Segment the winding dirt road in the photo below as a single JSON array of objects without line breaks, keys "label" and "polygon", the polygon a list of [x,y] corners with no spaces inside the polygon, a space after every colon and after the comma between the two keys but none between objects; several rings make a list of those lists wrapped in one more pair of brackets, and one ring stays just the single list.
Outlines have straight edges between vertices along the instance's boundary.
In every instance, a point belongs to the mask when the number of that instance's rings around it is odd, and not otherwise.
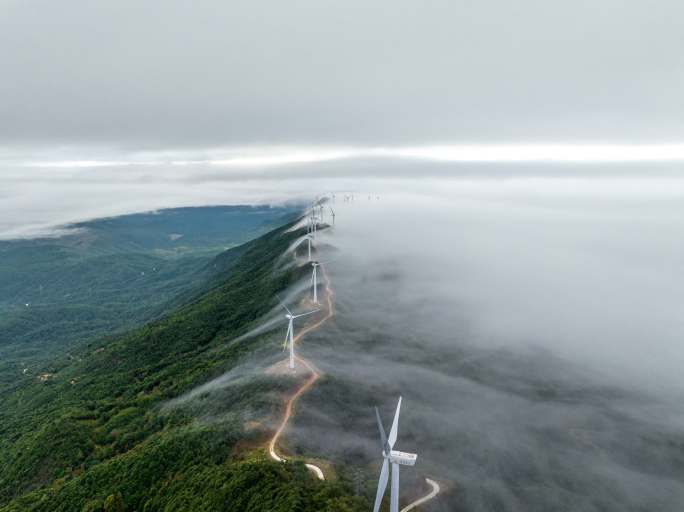
[{"label": "winding dirt road", "polygon": [[[320,377],[320,373],[316,367],[309,361],[298,355],[294,357],[297,363],[306,367],[309,371],[309,376],[303,384],[298,388],[294,394],[289,397],[285,403],[285,410],[283,418],[278,428],[269,442],[269,453],[272,458],[277,461],[285,461],[284,457],[278,455],[276,451],[276,446],[279,439],[286,428],[293,414],[294,405],[299,398],[311,388]],[[305,327],[295,336],[293,340],[296,345],[304,335],[322,326],[328,320],[334,316],[333,293],[329,277],[322,266],[320,267],[324,279],[325,291],[326,314],[318,321]],[[306,466],[310,470],[321,480],[325,479],[324,474],[320,467],[313,464],[307,463]]]},{"label": "winding dirt road", "polygon": [[402,509],[401,508],[401,512],[408,512],[413,509],[435,498],[441,489],[439,484],[435,481],[427,477],[425,480],[431,488],[431,491],[426,495],[413,502]]}]

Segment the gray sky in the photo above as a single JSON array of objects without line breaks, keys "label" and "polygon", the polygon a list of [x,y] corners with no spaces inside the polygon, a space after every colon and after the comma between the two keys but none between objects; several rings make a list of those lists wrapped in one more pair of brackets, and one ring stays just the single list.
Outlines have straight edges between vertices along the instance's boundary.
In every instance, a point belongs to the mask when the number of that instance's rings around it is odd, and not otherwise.
[{"label": "gray sky", "polygon": [[49,232],[58,224],[100,216],[172,206],[277,201],[333,190],[397,189],[440,188],[442,179],[483,176],[509,179],[533,176],[639,177],[678,196],[683,193],[684,131],[681,96],[684,85],[684,35],[680,2],[662,0],[655,4],[632,1],[433,1],[333,2],[322,0],[292,2],[180,1],[84,1],[0,0],[0,238]]},{"label": "gray sky", "polygon": [[114,149],[183,148],[262,144],[386,144],[540,142],[678,142],[683,136],[684,39],[682,2],[661,0],[656,3],[612,0],[563,2],[559,1],[353,1],[244,2],[206,1],[45,1],[3,0],[0,4],[0,150],[48,148],[58,145]]}]

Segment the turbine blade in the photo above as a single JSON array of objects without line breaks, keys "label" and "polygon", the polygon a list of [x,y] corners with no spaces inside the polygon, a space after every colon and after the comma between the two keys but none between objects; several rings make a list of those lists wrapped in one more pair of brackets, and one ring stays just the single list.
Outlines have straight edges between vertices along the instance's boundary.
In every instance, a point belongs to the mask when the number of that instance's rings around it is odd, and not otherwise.
[{"label": "turbine blade", "polygon": [[373,512],[378,512],[387,486],[389,474],[388,467],[388,460],[384,458],[380,474],[376,496]]},{"label": "turbine blade", "polygon": [[379,411],[377,407],[375,409],[376,417],[380,435],[381,445],[382,450],[389,456],[389,452],[387,444],[387,439],[383,425],[380,416]]},{"label": "turbine blade", "polygon": [[278,300],[283,307],[288,313],[288,314],[292,315],[291,311],[290,311],[282,300],[279,295],[276,294],[276,296]]},{"label": "turbine blade", "polygon": [[294,315],[293,318],[297,318],[309,315],[314,313],[320,311],[320,309],[315,309],[315,310],[297,315]]},{"label": "turbine blade", "polygon": [[396,441],[398,433],[398,426],[400,410],[402,398],[400,396],[399,399],[388,439],[390,449],[392,449]]}]

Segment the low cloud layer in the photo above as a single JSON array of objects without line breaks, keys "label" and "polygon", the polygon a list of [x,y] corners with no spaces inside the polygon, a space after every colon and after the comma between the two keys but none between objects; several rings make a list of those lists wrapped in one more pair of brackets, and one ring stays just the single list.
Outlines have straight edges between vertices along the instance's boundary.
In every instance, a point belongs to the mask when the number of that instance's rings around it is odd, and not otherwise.
[{"label": "low cloud layer", "polygon": [[[652,217],[655,210],[662,218],[675,217],[684,192],[680,162],[555,162],[442,162],[426,158],[337,158],[335,152],[323,152],[331,158],[267,165],[263,165],[263,158],[301,154],[281,151],[273,153],[241,153],[238,158],[257,158],[262,164],[229,166],[200,164],[172,165],[158,164],[82,167],[72,165],[31,167],[19,164],[16,159],[26,159],[26,155],[14,155],[5,160],[0,178],[0,239],[51,234],[64,224],[94,218],[170,207],[246,203],[278,203],[312,198],[321,193],[335,191],[361,194],[367,191],[405,193],[409,191],[428,197],[435,195],[445,198],[456,192],[460,204],[470,197],[501,201],[520,200],[546,207],[551,200],[555,209],[582,204],[595,209],[606,197],[610,198],[609,212],[639,201],[647,204],[646,216]],[[166,158],[188,158],[186,154]]]},{"label": "low cloud layer", "polygon": [[328,375],[319,388],[305,398],[291,436],[301,449],[350,463],[377,462],[377,436],[371,405],[380,403],[388,423],[397,395],[404,396],[398,448],[419,453],[419,465],[402,473],[408,496],[423,474],[439,480],[452,490],[432,505],[437,510],[550,510],[566,502],[570,510],[677,510],[684,493],[679,477],[684,457],[677,447],[684,437],[684,383],[680,370],[684,357],[680,339],[684,289],[677,284],[684,248],[676,235],[682,228],[680,207],[666,199],[671,190],[625,181],[527,179],[445,182],[433,194],[391,193],[355,194],[354,202],[336,201],[336,226],[320,235],[335,291],[337,314],[332,324],[308,337],[301,349]]},{"label": "low cloud layer", "polygon": [[[676,283],[684,262],[684,245],[678,242],[677,233],[684,228],[684,207],[667,199],[673,190],[648,189],[628,180],[526,180],[442,183],[441,193],[420,197],[410,194],[371,195],[357,194],[355,203],[337,203],[338,222],[330,243],[344,248],[344,260],[336,265],[345,270],[358,268],[357,281],[344,282],[347,288],[365,287],[363,275],[376,276],[387,297],[412,313],[395,319],[398,326],[417,332],[446,332],[455,321],[471,345],[483,348],[510,347],[547,350],[560,357],[633,384],[684,390],[680,369],[684,359],[684,350],[679,340],[684,318],[684,288]],[[373,290],[366,290],[376,300]]]}]

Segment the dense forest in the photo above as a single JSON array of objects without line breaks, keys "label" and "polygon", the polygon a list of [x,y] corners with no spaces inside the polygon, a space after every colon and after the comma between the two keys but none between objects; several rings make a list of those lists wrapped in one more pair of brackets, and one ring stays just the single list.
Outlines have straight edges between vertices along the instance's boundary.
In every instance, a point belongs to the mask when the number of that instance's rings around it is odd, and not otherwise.
[{"label": "dense forest", "polygon": [[84,343],[130,330],[171,311],[190,296],[198,293],[212,282],[213,260],[217,254],[255,238],[281,225],[297,214],[293,207],[222,206],[214,207],[180,208],[101,219],[66,226],[59,237],[0,241],[0,395],[28,376],[34,376],[49,362],[70,350],[75,350]]},{"label": "dense forest", "polygon": [[266,459],[263,446],[270,430],[265,425],[281,412],[281,397],[293,383],[288,379],[264,376],[248,378],[225,394],[220,411],[211,411],[212,417],[189,401],[171,405],[190,390],[236,367],[243,359],[264,350],[272,352],[273,340],[268,336],[256,336],[232,343],[275,305],[274,296],[302,277],[300,268],[279,266],[279,257],[299,233],[286,231],[287,225],[221,254],[208,265],[212,271],[211,285],[165,315],[127,333],[91,341],[50,362],[42,374],[24,380],[3,396],[0,405],[0,511],[124,511],[188,510],[275,511],[351,511],[368,509],[366,498],[354,496],[344,478],[323,482],[314,480],[301,462],[277,463]]}]

